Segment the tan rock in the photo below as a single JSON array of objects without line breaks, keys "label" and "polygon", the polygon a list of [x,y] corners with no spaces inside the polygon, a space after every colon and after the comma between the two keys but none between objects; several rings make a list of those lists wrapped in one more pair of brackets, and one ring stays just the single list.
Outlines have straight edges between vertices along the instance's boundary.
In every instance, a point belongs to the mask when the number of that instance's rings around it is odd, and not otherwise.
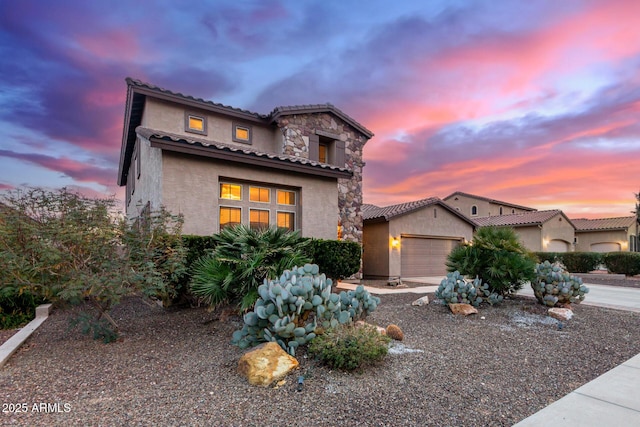
[{"label": "tan rock", "polygon": [[565,308],[561,308],[553,307],[555,308],[550,308],[548,311],[549,316],[561,321],[566,321],[570,320],[573,316],[573,311],[569,309]]},{"label": "tan rock", "polygon": [[429,304],[429,299],[427,295],[424,296],[412,302],[412,305],[415,306],[421,306]]},{"label": "tan rock", "polygon": [[299,365],[297,360],[284,351],[276,342],[269,342],[259,346],[243,355],[238,362],[238,372],[247,378],[249,383],[253,385],[268,386],[273,382],[280,380]]},{"label": "tan rock", "polygon": [[449,306],[453,314],[460,314],[464,315],[477,314],[478,310],[474,307],[469,304],[456,304],[450,303]]}]

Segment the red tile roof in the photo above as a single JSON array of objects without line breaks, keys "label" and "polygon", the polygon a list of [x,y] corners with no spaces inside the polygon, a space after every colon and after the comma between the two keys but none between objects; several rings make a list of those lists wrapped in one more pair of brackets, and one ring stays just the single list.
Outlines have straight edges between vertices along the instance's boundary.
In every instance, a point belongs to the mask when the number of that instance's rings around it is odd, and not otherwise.
[{"label": "red tile roof", "polygon": [[636,220],[636,216],[629,216],[627,217],[604,218],[598,219],[588,219],[580,218],[571,220],[575,226],[577,232],[586,231],[594,231],[617,230],[626,230],[634,225]]}]

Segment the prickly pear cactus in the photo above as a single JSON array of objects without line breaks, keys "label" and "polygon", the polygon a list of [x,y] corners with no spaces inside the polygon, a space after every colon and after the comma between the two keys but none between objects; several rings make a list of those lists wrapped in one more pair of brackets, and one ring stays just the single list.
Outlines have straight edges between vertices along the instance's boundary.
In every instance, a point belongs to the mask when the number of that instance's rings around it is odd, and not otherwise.
[{"label": "prickly pear cactus", "polygon": [[276,342],[292,356],[298,347],[306,344],[316,336],[319,328],[326,329],[349,323],[364,317],[376,309],[381,299],[370,295],[361,285],[354,290],[338,294],[332,293],[332,280],[319,273],[319,267],[314,264],[306,264],[302,267],[295,267],[290,270],[285,270],[278,280],[265,281],[258,288],[259,297],[252,311],[245,314],[243,329],[233,332],[232,343],[243,349],[268,341]]},{"label": "prickly pear cactus", "polygon": [[580,277],[571,275],[558,263],[552,263],[547,261],[536,265],[536,278],[531,284],[535,296],[540,303],[549,307],[553,307],[571,303],[580,303],[585,297],[589,290],[583,283]]},{"label": "prickly pear cactus", "polygon": [[457,303],[470,304],[477,308],[483,302],[487,302],[492,305],[502,302],[503,297],[495,293],[490,293],[488,284],[483,284],[479,278],[476,278],[472,281],[468,281],[457,271],[450,273],[444,278],[436,291],[435,296],[447,304],[452,303]]}]

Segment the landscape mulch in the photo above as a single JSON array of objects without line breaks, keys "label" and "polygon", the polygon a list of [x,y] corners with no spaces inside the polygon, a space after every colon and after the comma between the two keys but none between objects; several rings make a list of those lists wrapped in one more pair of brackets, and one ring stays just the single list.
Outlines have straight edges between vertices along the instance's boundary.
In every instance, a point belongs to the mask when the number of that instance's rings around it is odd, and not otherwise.
[{"label": "landscape mulch", "polygon": [[[420,307],[410,305],[420,294],[381,295],[382,303],[367,321],[382,326],[396,324],[403,330],[405,339],[395,343],[382,363],[353,373],[330,370],[299,351],[300,370],[288,376],[283,386],[266,388],[251,386],[237,372],[237,363],[243,351],[230,344],[231,333],[241,326],[241,317],[220,311],[210,312],[203,308],[164,309],[135,297],[126,298],[112,312],[122,331],[119,341],[106,345],[67,327],[70,321],[80,308],[57,309],[0,371],[0,393],[3,405],[0,425],[59,426],[148,426],[263,426],[267,425],[318,426],[352,425],[357,426],[511,426],[640,352],[639,314],[576,304],[574,318],[562,325],[546,315],[546,309],[529,298],[516,298],[494,307],[482,307],[477,315],[462,317],[450,314],[448,307],[434,303]],[[297,378],[304,376],[302,391],[297,391]]]}]

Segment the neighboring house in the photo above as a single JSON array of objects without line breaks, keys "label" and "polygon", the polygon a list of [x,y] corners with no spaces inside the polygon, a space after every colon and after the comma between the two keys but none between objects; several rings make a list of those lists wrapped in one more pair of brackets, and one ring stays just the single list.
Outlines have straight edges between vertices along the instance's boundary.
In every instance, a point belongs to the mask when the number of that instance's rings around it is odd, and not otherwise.
[{"label": "neighboring house", "polygon": [[127,96],[117,185],[126,186],[126,213],[128,218],[136,218],[144,208],[153,210],[163,206],[173,213],[184,215],[183,233],[188,234],[211,235],[226,226],[242,223],[255,227],[274,225],[300,231],[302,236],[362,241],[362,149],[373,133],[331,104],[278,107],[266,115],[235,108],[174,92],[132,79],[127,77]]},{"label": "neighboring house", "polygon": [[576,251],[593,252],[639,251],[635,243],[637,230],[637,221],[635,216],[608,218],[598,219],[571,219],[576,228]]},{"label": "neighboring house", "polygon": [[502,215],[514,214],[537,211],[536,209],[493,199],[457,191],[446,197],[443,200],[459,212],[466,216],[471,218]]},{"label": "neighboring house", "polygon": [[462,243],[472,239],[475,224],[438,198],[428,198],[421,200],[384,207],[369,205],[363,205],[364,230],[363,245],[363,273],[365,278],[379,278],[386,279],[394,277],[444,276],[446,272],[445,262],[452,249]]},{"label": "neighboring house", "polygon": [[527,249],[536,252],[569,252],[573,251],[573,245],[575,237],[575,227],[571,220],[569,220],[561,210],[547,210],[545,211],[536,211],[498,216],[488,216],[472,219],[481,227],[490,226],[514,228],[520,239]]}]

